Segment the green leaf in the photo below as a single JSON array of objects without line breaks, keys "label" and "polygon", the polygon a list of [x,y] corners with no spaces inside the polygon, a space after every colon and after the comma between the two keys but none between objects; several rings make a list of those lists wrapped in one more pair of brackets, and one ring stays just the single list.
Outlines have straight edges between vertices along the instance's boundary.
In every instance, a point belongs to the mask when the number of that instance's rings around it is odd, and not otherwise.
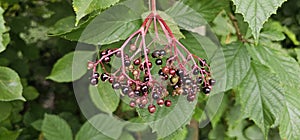
[{"label": "green leaf", "polygon": [[17,139],[21,133],[21,130],[15,131],[10,131],[3,127],[0,127],[0,140],[17,140]]},{"label": "green leaf", "polygon": [[99,114],[94,116],[89,120],[89,121],[84,124],[76,136],[76,140],[92,140],[107,139],[111,139],[107,137],[110,137],[114,139],[118,139],[121,136],[123,128],[128,123],[118,120],[120,119],[115,118],[115,117],[104,114]]},{"label": "green leaf", "polygon": [[9,35],[7,32],[6,34],[7,30],[5,26],[5,21],[3,17],[4,10],[0,7],[0,53],[4,51],[10,40]]},{"label": "green leaf", "polygon": [[182,140],[186,139],[188,135],[188,131],[187,127],[182,127],[184,128],[180,128],[176,131],[170,135],[162,139],[165,140]]},{"label": "green leaf", "polygon": [[259,128],[260,127],[255,126],[257,125],[253,125],[249,127],[245,130],[245,136],[249,139],[253,139],[251,140],[258,139],[256,140],[260,139],[260,140],[264,139],[264,135],[263,134]]},{"label": "green leaf", "polygon": [[238,97],[237,101],[242,105],[242,110],[244,111],[244,115],[248,117],[255,122],[255,123],[262,131],[266,138],[267,137],[270,126],[275,126],[278,124],[279,118],[283,104],[283,91],[281,87],[281,84],[278,77],[267,67],[255,61],[251,63],[250,70],[245,78],[242,82],[238,89]]},{"label": "green leaf", "polygon": [[225,126],[223,124],[219,124],[209,132],[209,136],[208,134],[209,139],[215,139],[222,140],[226,139],[225,130]]},{"label": "green leaf", "polygon": [[251,28],[253,36],[254,36],[255,40],[258,40],[260,32],[261,28],[262,30],[263,25],[268,19],[271,15],[276,13],[277,9],[287,0],[263,0],[265,1],[257,0],[232,0],[234,4],[235,6],[236,4],[236,11],[237,13],[241,13],[243,15],[244,19],[249,25],[250,29]]},{"label": "green leaf", "polygon": [[0,123],[9,117],[11,113],[12,109],[12,105],[8,102],[0,102],[0,113],[1,111],[0,116]]},{"label": "green leaf", "polygon": [[131,133],[130,135],[130,133],[125,131],[123,134],[122,132],[122,134],[119,138],[119,140],[135,140],[135,139]]},{"label": "green leaf", "polygon": [[106,10],[98,16],[93,19],[88,25],[85,29],[81,28],[70,33],[61,36],[71,40],[78,40],[85,43],[97,45],[104,45],[109,44],[120,41],[120,40],[124,40],[137,29],[141,25],[140,21],[141,15],[144,11],[143,6],[143,1],[129,0],[114,6]]},{"label": "green leaf", "polygon": [[[211,118],[211,123],[213,128],[215,128],[217,125],[221,120],[224,113],[225,113],[229,106],[229,101],[228,94],[224,95],[226,96],[222,96],[221,100],[221,104],[210,104],[208,103],[206,107],[206,110],[205,110],[209,118]],[[216,98],[215,99],[217,100],[215,100],[211,97],[210,96],[210,100],[215,101],[220,101],[220,99]],[[217,94],[214,96],[218,96],[221,94]]]},{"label": "green leaf", "polygon": [[39,131],[42,131],[43,120],[39,119],[40,120],[37,120],[31,123],[31,126],[35,129]]},{"label": "green leaf", "polygon": [[112,5],[113,5],[120,1],[118,0],[73,0],[73,8],[76,14],[76,26],[79,22],[81,18],[82,19],[85,16],[93,12],[94,11],[108,8],[109,7]]},{"label": "green leaf", "polygon": [[24,87],[23,96],[24,96],[26,100],[32,100],[36,99],[39,95],[39,93],[35,87],[29,86],[25,88]]},{"label": "green leaf", "polygon": [[186,30],[191,31],[197,32],[196,29],[202,26],[205,26],[207,23],[203,17],[193,9],[181,2],[176,2],[172,7],[166,10],[166,13],[171,16],[178,25],[182,28]]},{"label": "green leaf", "polygon": [[185,3],[194,9],[198,12],[209,22],[213,20],[222,10],[227,8],[229,4],[229,1],[227,0],[200,0],[202,1],[196,0],[184,0],[183,2]]},{"label": "green leaf", "polygon": [[281,81],[287,86],[292,87],[299,87],[300,89],[299,75],[300,71],[300,67],[296,60],[287,54],[284,53],[278,50],[259,45],[258,47],[247,47],[249,53],[252,57],[254,59],[268,66],[275,72],[276,72]]},{"label": "green leaf", "polygon": [[300,104],[299,100],[300,98],[299,89],[293,88],[286,88],[287,93],[285,95],[285,104],[280,118],[281,118],[279,127],[280,133],[281,138],[289,140],[290,139],[300,139]]},{"label": "green leaf", "polygon": [[276,21],[269,20],[269,21],[264,24],[262,31],[260,36],[269,40],[274,41],[281,41],[285,39],[286,38],[284,34],[284,28],[281,24],[280,22]]},{"label": "green leaf", "polygon": [[66,55],[57,61],[52,70],[51,74],[46,78],[53,80],[57,82],[69,82],[77,80],[83,76],[87,71],[87,63],[92,60],[92,56],[96,53],[95,52],[89,51],[75,51],[77,52],[72,52]]},{"label": "green leaf", "polygon": [[44,120],[43,119],[42,131],[44,135],[47,140],[59,140],[57,139],[66,140],[72,140],[72,132],[70,127],[67,123],[66,121],[55,115],[50,115],[46,114]]},{"label": "green leaf", "polygon": [[154,114],[150,114],[147,109],[137,109],[139,115],[145,122],[149,124],[153,131],[157,133],[159,139],[167,136],[171,134],[183,126],[184,126],[189,123],[191,118],[193,114],[193,111],[197,102],[192,102],[190,103],[186,101],[186,97],[184,96],[180,96],[178,97],[173,97],[169,98],[172,102],[172,106],[170,107],[160,107],[156,105],[157,110]]},{"label": "green leaf", "polygon": [[300,64],[300,49],[298,48],[296,48],[295,51],[297,55],[297,59],[299,64]]},{"label": "green leaf", "polygon": [[0,93],[1,91],[0,97],[0,101],[7,101],[20,100],[25,101],[25,99],[26,98],[22,97],[22,88],[23,88],[19,77],[17,73],[11,69],[6,67],[0,67],[0,74],[1,72],[0,79]]},{"label": "green leaf", "polygon": [[102,139],[109,140],[112,139],[108,137],[103,134],[92,125],[94,124],[92,124],[88,121],[86,122],[85,122],[76,135],[75,140],[100,140]]},{"label": "green leaf", "polygon": [[91,99],[97,108],[104,112],[111,114],[116,110],[118,106],[120,101],[119,96],[119,91],[112,89],[112,87],[110,83],[109,82],[105,82],[99,81],[99,82],[98,86],[90,86],[89,90]]},{"label": "green leaf", "polygon": [[284,33],[291,39],[295,46],[296,45],[300,45],[300,43],[297,39],[296,34],[289,29],[290,28],[284,27],[283,26]]},{"label": "green leaf", "polygon": [[235,43],[226,46],[223,48],[224,54],[226,61],[226,76],[227,74],[226,90],[232,89],[233,88],[238,85],[239,85],[246,75],[250,67],[250,57],[248,53],[245,45],[241,43]]}]

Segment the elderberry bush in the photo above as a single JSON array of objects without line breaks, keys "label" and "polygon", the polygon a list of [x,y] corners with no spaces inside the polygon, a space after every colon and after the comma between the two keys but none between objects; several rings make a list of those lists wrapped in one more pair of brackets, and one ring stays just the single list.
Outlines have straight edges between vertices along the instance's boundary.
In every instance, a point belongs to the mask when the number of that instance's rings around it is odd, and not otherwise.
[{"label": "elderberry bush", "polygon": [[[118,90],[122,96],[127,96],[131,100],[129,104],[132,107],[136,107],[143,108],[148,107],[148,110],[151,114],[155,112],[157,106],[164,107],[162,106],[170,107],[173,103],[165,98],[169,96],[186,96],[187,102],[193,102],[196,98],[198,93],[209,95],[216,81],[212,77],[210,70],[210,67],[206,60],[189,52],[187,48],[174,37],[173,33],[163,18],[159,14],[152,12],[148,16],[144,21],[141,28],[128,37],[128,38],[120,48],[116,49],[110,49],[104,50],[99,53],[99,59],[96,61],[88,63],[88,68],[93,70],[90,80],[91,85],[96,86],[102,82],[107,82],[111,83],[113,89]],[[97,67],[103,69],[104,73],[97,73]],[[150,32],[153,28],[154,32]]]}]

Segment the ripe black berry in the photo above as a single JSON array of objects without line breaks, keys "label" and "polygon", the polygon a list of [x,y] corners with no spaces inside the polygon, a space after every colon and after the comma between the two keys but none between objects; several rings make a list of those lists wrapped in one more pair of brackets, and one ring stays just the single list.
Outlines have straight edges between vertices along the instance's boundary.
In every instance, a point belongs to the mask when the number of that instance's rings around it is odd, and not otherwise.
[{"label": "ripe black berry", "polygon": [[94,86],[98,84],[98,79],[96,78],[92,78],[90,81],[91,85],[95,85]]},{"label": "ripe black berry", "polygon": [[158,59],[155,61],[156,65],[162,65],[163,63],[162,59]]},{"label": "ripe black berry", "polygon": [[149,76],[145,76],[144,78],[144,82],[148,82],[150,80]]},{"label": "ripe black berry", "polygon": [[100,79],[103,81],[105,81],[111,77],[106,73],[102,73]]},{"label": "ripe black berry", "polygon": [[106,63],[110,62],[111,61],[110,57],[105,57],[103,61]]},{"label": "ripe black berry", "polygon": [[196,79],[197,81],[196,80],[197,84],[201,84],[203,81],[202,77],[199,77]]},{"label": "ripe black berry", "polygon": [[141,61],[140,59],[136,59],[134,62],[134,65],[137,65],[135,66],[140,65]]},{"label": "ripe black berry", "polygon": [[155,92],[152,94],[152,98],[155,100],[159,99],[160,96],[159,95],[157,92]]},{"label": "ripe black berry", "polygon": [[158,58],[160,55],[160,51],[156,50],[152,53],[152,57],[154,58]]},{"label": "ripe black berry", "polygon": [[135,90],[134,93],[136,96],[143,96],[143,95],[139,90]]},{"label": "ripe black berry", "polygon": [[183,77],[184,75],[184,71],[180,69],[179,68],[176,72],[176,73],[179,77]]},{"label": "ripe black berry", "polygon": [[148,92],[148,88],[147,85],[145,85],[141,87],[142,92],[144,93]]},{"label": "ripe black berry", "polygon": [[216,82],[214,79],[210,79],[209,82],[209,83],[212,87]]},{"label": "ripe black berry", "polygon": [[94,73],[92,77],[95,78],[97,78],[98,79],[100,75],[100,74],[96,72],[97,73]]},{"label": "ripe black berry", "polygon": [[122,88],[122,93],[127,94],[128,94],[130,90],[129,89],[129,88],[125,86],[123,87]]},{"label": "ripe black berry", "polygon": [[199,61],[200,66],[203,67],[206,65],[206,60],[204,59],[201,61]]},{"label": "ripe black berry", "polygon": [[116,57],[120,58],[122,55],[121,56],[121,51],[118,51],[115,53]]},{"label": "ripe black berry", "polygon": [[165,56],[166,55],[166,51],[164,50],[160,50],[160,56]]},{"label": "ripe black berry", "polygon": [[115,89],[120,89],[121,88],[121,84],[119,82],[115,82],[112,84],[112,88]]},{"label": "ripe black berry", "polygon": [[211,91],[212,90],[208,87],[204,87],[202,90],[205,94],[209,94]]},{"label": "ripe black berry", "polygon": [[158,73],[160,76],[164,76],[164,73],[161,68]]},{"label": "ripe black berry", "polygon": [[125,59],[124,64],[126,67],[130,66],[131,63],[130,60],[126,60]]}]

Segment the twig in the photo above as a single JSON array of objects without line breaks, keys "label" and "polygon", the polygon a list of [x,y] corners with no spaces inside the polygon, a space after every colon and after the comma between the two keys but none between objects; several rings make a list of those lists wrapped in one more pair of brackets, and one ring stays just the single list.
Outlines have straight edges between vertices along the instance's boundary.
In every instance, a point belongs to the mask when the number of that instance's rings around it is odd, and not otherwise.
[{"label": "twig", "polygon": [[236,36],[237,34],[238,40],[239,40],[244,43],[248,43],[248,42],[244,37],[241,32],[239,27],[238,22],[235,16],[231,13],[228,14],[231,21],[236,31]]}]

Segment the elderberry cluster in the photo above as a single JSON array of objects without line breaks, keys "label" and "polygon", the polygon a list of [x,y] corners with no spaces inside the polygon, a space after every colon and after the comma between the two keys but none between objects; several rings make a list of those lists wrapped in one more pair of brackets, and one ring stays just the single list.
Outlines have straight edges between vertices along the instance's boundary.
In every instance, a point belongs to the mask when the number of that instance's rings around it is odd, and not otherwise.
[{"label": "elderberry cluster", "polygon": [[[210,71],[210,67],[205,60],[189,52],[187,48],[177,40],[165,21],[156,13],[151,12],[144,21],[140,29],[133,33],[128,38],[120,48],[112,50],[112,49],[105,50],[99,53],[100,58],[95,62],[88,62],[88,68],[93,70],[93,72],[90,81],[92,85],[98,85],[100,80],[102,81],[111,83],[113,89],[118,90],[123,97],[127,95],[130,99],[129,106],[134,107],[145,108],[147,105],[149,113],[154,113],[156,110],[156,106],[164,107],[162,106],[170,107],[172,103],[169,96],[186,96],[187,101],[191,102],[195,100],[197,96],[197,93],[202,92],[207,95],[211,92],[212,88],[216,81],[212,77]],[[105,73],[97,73],[97,67],[101,66]],[[154,34],[148,34],[150,26],[154,27]],[[163,35],[159,35],[159,28],[163,31]],[[109,72],[106,71],[108,67]],[[118,63],[113,63],[117,61]]]}]

